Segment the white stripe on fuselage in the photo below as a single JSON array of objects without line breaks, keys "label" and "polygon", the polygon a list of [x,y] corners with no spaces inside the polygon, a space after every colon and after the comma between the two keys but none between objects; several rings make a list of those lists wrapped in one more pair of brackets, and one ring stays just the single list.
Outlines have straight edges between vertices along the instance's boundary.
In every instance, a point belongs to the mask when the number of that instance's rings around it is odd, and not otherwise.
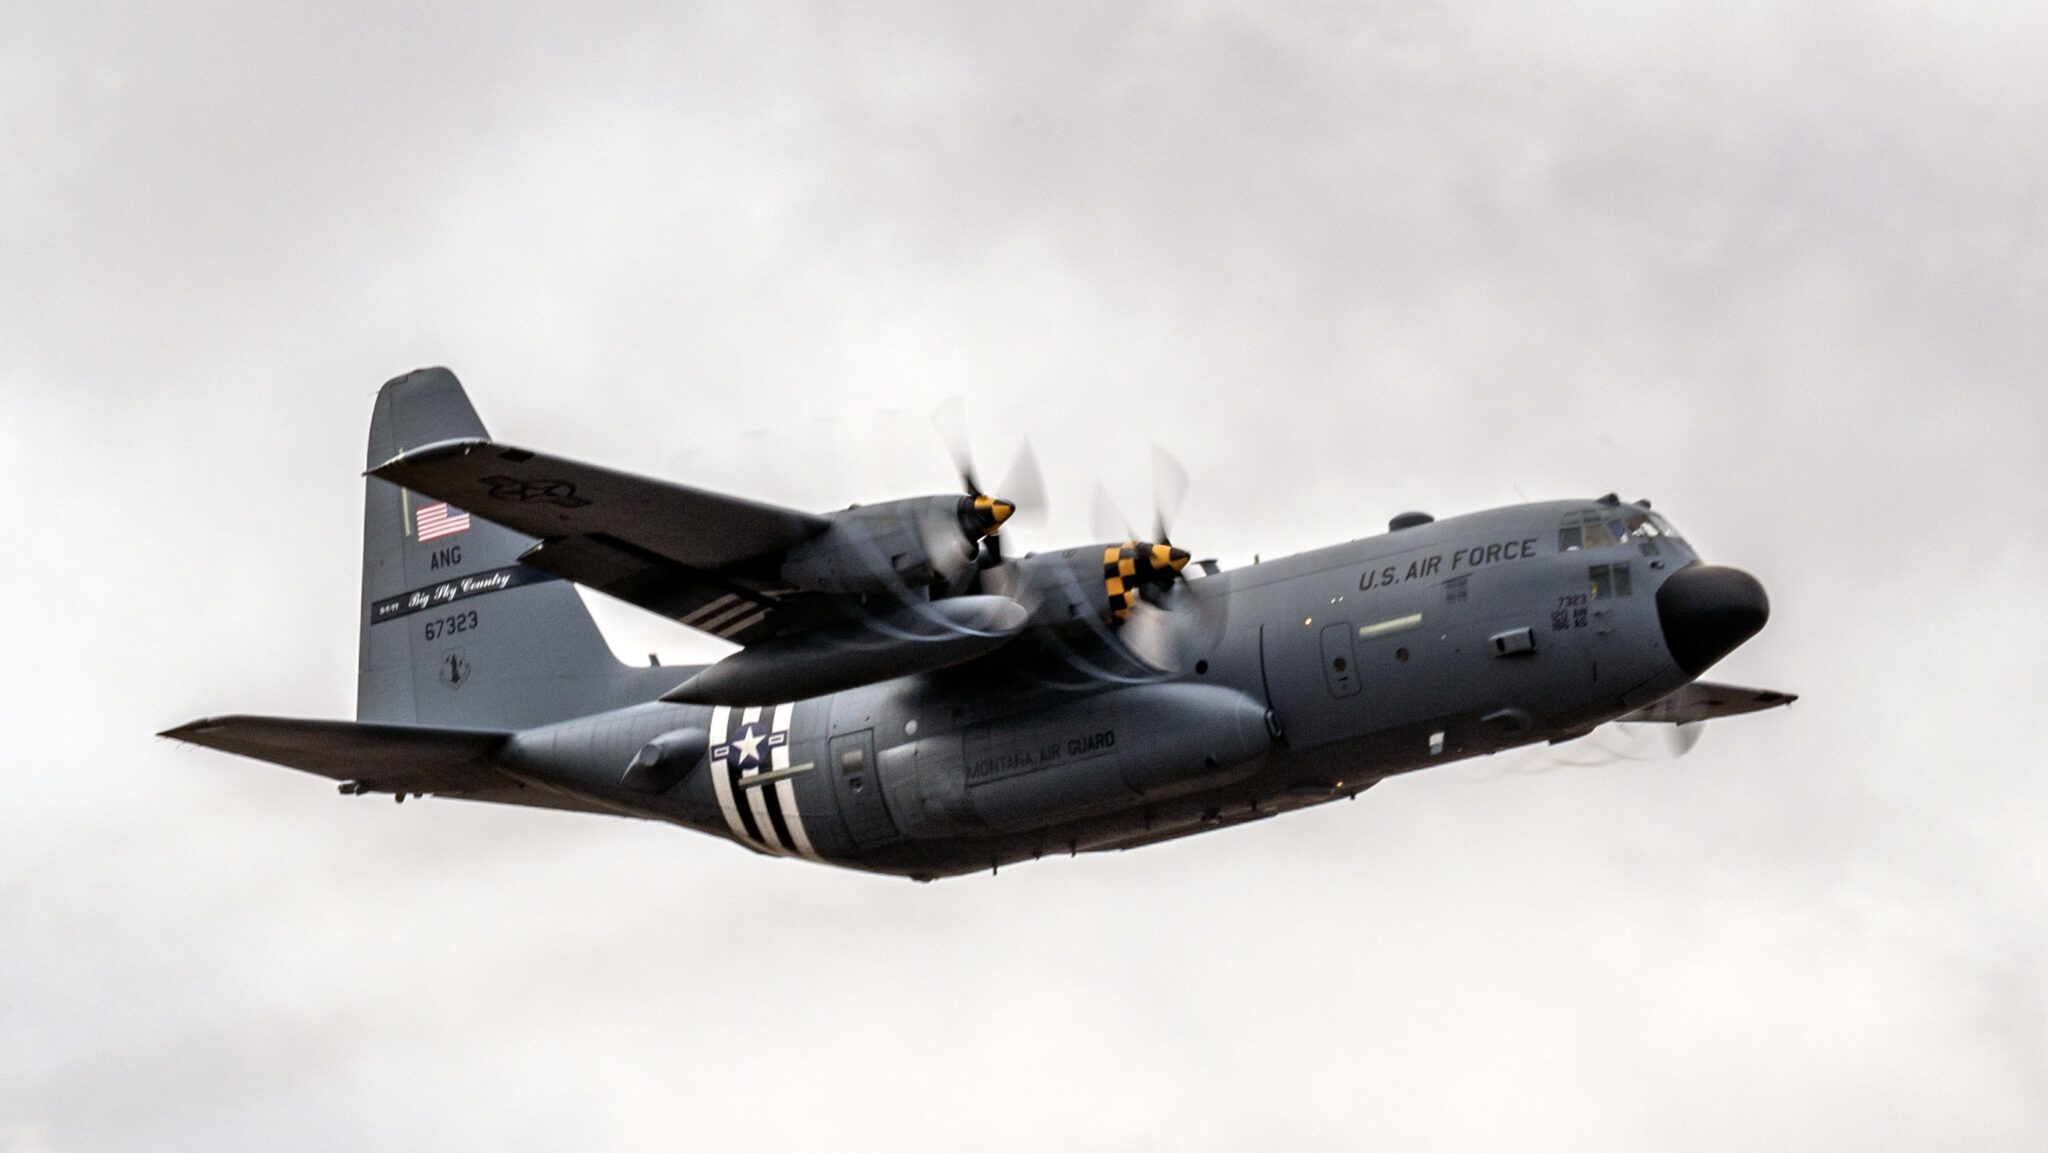
[{"label": "white stripe on fuselage", "polygon": [[[815,861],[820,859],[809,840],[796,800],[795,789],[796,783],[793,777],[784,777],[772,785],[793,841],[795,851],[802,856]],[[788,733],[792,726],[794,703],[777,705],[774,715],[773,730],[783,733],[785,739],[771,751],[772,769],[785,772],[790,766],[791,753]]]},{"label": "white stripe on fuselage", "polygon": [[[730,780],[729,761],[730,750],[726,749],[726,755],[714,757],[711,763],[714,788],[722,811],[733,834],[745,843],[753,843],[747,833],[737,805]],[[716,750],[725,745],[730,725],[731,707],[718,706],[713,709],[710,737],[711,748]]]},{"label": "white stripe on fuselage", "polygon": [[[759,844],[770,852],[784,855],[788,852],[776,835],[768,807],[765,788],[746,789],[746,801],[754,817],[760,835]],[[742,767],[740,775],[743,788],[745,780],[766,770],[768,763],[766,759],[758,756],[752,768]],[[743,725],[752,725],[759,722],[763,710],[759,707],[747,707],[742,716]]]}]

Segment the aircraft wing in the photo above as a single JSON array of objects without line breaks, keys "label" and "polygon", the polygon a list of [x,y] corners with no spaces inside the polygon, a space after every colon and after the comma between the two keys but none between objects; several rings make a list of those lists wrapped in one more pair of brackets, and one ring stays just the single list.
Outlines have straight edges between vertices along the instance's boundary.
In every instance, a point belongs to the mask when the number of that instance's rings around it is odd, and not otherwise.
[{"label": "aircraft wing", "polygon": [[1797,699],[1797,694],[1704,682],[1694,682],[1663,698],[1617,719],[1626,722],[1688,724],[1788,705]]},{"label": "aircraft wing", "polygon": [[747,562],[782,551],[825,530],[827,521],[807,513],[630,474],[481,439],[443,441],[410,451],[369,470],[369,474],[484,517],[542,541],[520,558],[521,562],[738,643],[750,643],[774,632],[774,614],[792,592],[749,577]]},{"label": "aircraft wing", "polygon": [[813,515],[482,440],[444,441],[407,452],[368,471],[372,475],[453,504],[525,534],[545,540],[580,537],[618,541],[691,569],[714,570],[797,544],[824,530],[828,523]]}]

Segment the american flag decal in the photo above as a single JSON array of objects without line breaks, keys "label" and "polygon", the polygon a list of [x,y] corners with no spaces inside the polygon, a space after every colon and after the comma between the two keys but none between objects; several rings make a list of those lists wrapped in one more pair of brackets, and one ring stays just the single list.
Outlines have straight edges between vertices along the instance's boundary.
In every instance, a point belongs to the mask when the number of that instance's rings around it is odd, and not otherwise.
[{"label": "american flag decal", "polygon": [[470,515],[443,502],[420,507],[415,514],[417,538],[423,542],[466,531],[470,528]]}]

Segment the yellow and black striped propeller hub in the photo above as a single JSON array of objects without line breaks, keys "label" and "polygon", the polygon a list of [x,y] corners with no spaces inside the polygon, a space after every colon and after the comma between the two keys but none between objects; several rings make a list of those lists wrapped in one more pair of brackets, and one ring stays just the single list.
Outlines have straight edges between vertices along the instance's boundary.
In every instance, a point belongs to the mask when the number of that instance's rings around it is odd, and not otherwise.
[{"label": "yellow and black striped propeller hub", "polygon": [[1017,511],[1013,503],[997,497],[977,493],[963,499],[960,516],[964,528],[974,537],[997,535],[1002,525]]},{"label": "yellow and black striped propeller hub", "polygon": [[1191,554],[1184,550],[1165,544],[1127,540],[1124,544],[1105,547],[1103,558],[1105,587],[1112,615],[1119,621],[1128,619],[1141,589],[1148,585],[1162,588],[1170,585],[1189,561]]}]

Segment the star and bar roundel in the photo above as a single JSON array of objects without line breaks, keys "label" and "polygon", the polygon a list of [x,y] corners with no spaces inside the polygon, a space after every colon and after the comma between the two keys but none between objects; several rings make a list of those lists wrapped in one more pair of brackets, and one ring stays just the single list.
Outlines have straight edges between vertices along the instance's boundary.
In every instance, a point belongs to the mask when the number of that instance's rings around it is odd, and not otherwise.
[{"label": "star and bar roundel", "polygon": [[767,853],[820,859],[810,841],[796,802],[794,775],[790,764],[789,733],[795,705],[786,703],[768,709],[719,706],[713,709],[710,734],[712,778],[720,807],[733,834],[745,844]]}]

